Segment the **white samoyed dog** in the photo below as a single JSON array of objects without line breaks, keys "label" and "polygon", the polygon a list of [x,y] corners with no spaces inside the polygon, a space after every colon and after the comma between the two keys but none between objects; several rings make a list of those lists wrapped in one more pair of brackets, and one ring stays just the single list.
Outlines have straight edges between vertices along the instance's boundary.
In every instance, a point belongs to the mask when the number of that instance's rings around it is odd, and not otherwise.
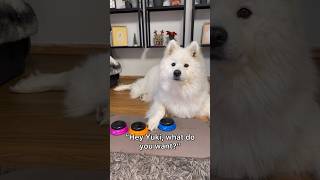
[{"label": "white samoyed dog", "polygon": [[213,157],[215,165],[215,172],[218,177],[239,179],[244,178],[256,179],[274,175],[290,175],[312,172],[319,176],[320,168],[320,115],[319,104],[314,100],[318,84],[316,68],[311,59],[309,50],[299,29],[303,25],[298,23],[296,16],[296,0],[215,0],[214,5],[214,10],[212,18],[214,25],[210,32],[213,39],[213,70],[215,75],[214,80],[215,85],[213,103],[214,108],[213,127]]},{"label": "white samoyed dog", "polygon": [[156,129],[161,119],[168,113],[176,117],[185,118],[203,117],[210,118],[210,97],[209,93],[210,89],[204,61],[200,48],[197,42],[193,42],[186,48],[181,48],[179,44],[174,40],[170,41],[165,50],[164,55],[159,65],[156,65],[147,72],[144,78],[139,79],[132,84],[126,85],[121,85],[115,88],[116,91],[129,90],[132,98],[136,98],[140,97],[143,100],[148,102],[152,101],[151,107],[147,113],[148,123],[148,128],[152,130]]},{"label": "white samoyed dog", "polygon": [[[92,112],[97,111],[97,113],[102,112],[106,108],[107,102],[107,83],[109,78],[108,69],[108,60],[104,54],[91,56],[84,64],[69,71],[54,74],[48,73],[36,73],[26,78],[21,80],[11,87],[11,91],[18,93],[33,93],[56,90],[62,90],[66,91],[64,102],[66,109],[66,116],[73,117],[77,117],[92,113]],[[100,122],[102,125],[106,123],[107,118],[102,118]],[[110,56],[110,66],[116,62]]]}]

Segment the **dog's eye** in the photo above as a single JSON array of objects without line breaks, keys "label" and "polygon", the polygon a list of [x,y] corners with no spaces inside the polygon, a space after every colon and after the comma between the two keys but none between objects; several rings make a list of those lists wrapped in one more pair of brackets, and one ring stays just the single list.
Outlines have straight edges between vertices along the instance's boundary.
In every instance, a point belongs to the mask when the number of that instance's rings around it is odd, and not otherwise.
[{"label": "dog's eye", "polygon": [[174,66],[177,64],[175,63],[170,64],[173,66]]},{"label": "dog's eye", "polygon": [[184,67],[187,68],[189,67],[189,64],[184,64]]},{"label": "dog's eye", "polygon": [[246,8],[242,8],[238,10],[237,15],[239,18],[247,19],[252,15],[252,11],[250,9]]}]

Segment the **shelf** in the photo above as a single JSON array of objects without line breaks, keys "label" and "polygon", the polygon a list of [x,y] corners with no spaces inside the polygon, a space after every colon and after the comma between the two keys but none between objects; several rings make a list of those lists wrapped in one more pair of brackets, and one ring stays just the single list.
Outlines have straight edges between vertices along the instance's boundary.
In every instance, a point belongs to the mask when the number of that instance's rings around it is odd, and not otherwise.
[{"label": "shelf", "polygon": [[[191,28],[191,41],[194,41],[195,25],[195,20],[196,14],[198,11],[196,10],[202,10],[200,9],[208,10],[206,9],[210,10],[210,4],[195,4],[195,0],[192,0],[192,11]],[[199,46],[204,47],[210,47],[210,44],[202,44]],[[208,18],[210,22],[210,11],[209,13],[209,17]]]},{"label": "shelf", "polygon": [[[156,46],[152,45],[154,46],[149,46],[146,48],[166,48],[166,46]],[[180,47],[185,47],[182,45],[180,45]],[[209,44],[209,46],[210,46],[210,45]]]},{"label": "shelf", "polygon": [[142,9],[138,8],[130,8],[118,9],[112,8],[111,10],[110,8],[110,13],[113,14],[128,13],[135,13],[140,11]]},{"label": "shelf", "polygon": [[197,4],[199,5],[195,5],[195,9],[210,9],[210,5],[209,4],[203,5]]},{"label": "shelf", "polygon": [[[153,35],[150,33],[151,27],[151,14],[154,12],[162,12],[164,13],[170,11],[178,11],[179,13],[182,12],[183,20],[183,31],[181,34],[183,33],[182,37],[183,37],[182,41],[180,41],[184,43],[183,44],[182,46],[184,46],[185,42],[185,23],[186,11],[185,4],[174,6],[168,6],[154,7],[150,7],[148,6],[149,2],[148,0],[143,1],[145,2],[146,25],[146,47],[149,48],[164,48],[167,46],[156,46],[152,45],[151,40],[154,38],[150,37]],[[181,22],[181,21],[182,20],[178,21]]]},{"label": "shelf", "polygon": [[155,7],[147,7],[146,10],[149,11],[171,11],[180,10],[184,10],[184,5],[181,5],[177,6],[171,6]]},{"label": "shelf", "polygon": [[210,47],[210,44],[201,44],[201,47]]},{"label": "shelf", "polygon": [[111,48],[144,48],[141,46],[111,46]]},{"label": "shelf", "polygon": [[[139,31],[134,33],[138,33],[137,34],[136,38],[140,37],[139,38],[138,46],[134,46],[131,44],[124,46],[111,46],[111,49],[133,49],[144,48],[144,41],[145,43],[144,36],[144,21],[143,14],[144,12],[142,8],[143,7],[142,0],[137,0],[137,6],[136,6],[132,8],[121,8],[119,9],[115,8],[111,8],[110,10],[110,14],[118,14],[114,17],[116,21],[110,21],[111,27],[113,26],[113,22],[115,25],[117,21],[121,21],[123,18],[130,17],[131,22],[132,21],[131,16],[132,18],[137,17],[137,21],[134,20],[133,22],[138,23],[138,25]],[[130,29],[130,26],[127,26],[128,30]],[[117,16],[120,15],[124,15],[124,17],[121,16]],[[128,37],[129,39],[129,34]]]},{"label": "shelf", "polygon": [[167,46],[148,46],[150,47],[146,47],[149,48],[165,48]]}]

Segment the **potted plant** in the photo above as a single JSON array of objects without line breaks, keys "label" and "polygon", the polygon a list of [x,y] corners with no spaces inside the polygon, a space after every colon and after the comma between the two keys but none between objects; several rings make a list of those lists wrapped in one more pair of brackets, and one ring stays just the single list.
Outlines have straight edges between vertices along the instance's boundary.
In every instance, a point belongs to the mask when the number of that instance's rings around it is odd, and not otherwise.
[{"label": "potted plant", "polygon": [[178,34],[176,32],[172,31],[173,32],[169,31],[166,31],[167,34],[169,38],[169,40],[172,40],[176,38],[174,37]]},{"label": "potted plant", "polygon": [[171,0],[171,6],[177,6],[181,5],[181,0]]}]

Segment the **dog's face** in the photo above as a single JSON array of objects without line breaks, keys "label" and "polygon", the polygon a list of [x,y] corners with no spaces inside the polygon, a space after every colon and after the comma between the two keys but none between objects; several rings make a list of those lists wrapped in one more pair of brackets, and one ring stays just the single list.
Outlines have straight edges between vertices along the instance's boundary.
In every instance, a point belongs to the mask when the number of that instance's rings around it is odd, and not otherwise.
[{"label": "dog's face", "polygon": [[288,26],[288,25],[292,19],[291,9],[290,8],[293,0],[215,0],[214,9],[212,22],[213,26],[211,30],[213,43],[213,59],[218,61],[214,63],[229,63],[230,67],[236,67],[234,68],[245,67],[254,57],[255,61],[262,58],[256,58],[258,54],[263,54],[264,48],[269,47],[272,42],[274,47],[281,45],[282,39],[286,38],[284,34],[295,26]]},{"label": "dog's face", "polygon": [[204,72],[202,56],[199,46],[197,42],[193,42],[186,48],[182,48],[178,45],[176,41],[171,40],[165,50],[164,56],[160,64],[160,75],[162,80],[166,80],[170,82],[176,83],[192,81],[194,78],[198,78],[200,75],[205,74]]},{"label": "dog's face", "polygon": [[296,20],[295,5],[295,0],[214,0],[214,11],[212,17],[211,39],[213,47],[211,51],[213,59],[212,63],[215,76],[215,107],[218,103],[227,102],[226,97],[231,102],[235,99],[234,96],[245,97],[241,92],[247,92],[249,88],[257,90],[263,87],[289,87],[290,77],[295,74],[294,69],[298,68],[296,61],[306,57],[306,54],[302,53],[304,46],[297,32]]}]

